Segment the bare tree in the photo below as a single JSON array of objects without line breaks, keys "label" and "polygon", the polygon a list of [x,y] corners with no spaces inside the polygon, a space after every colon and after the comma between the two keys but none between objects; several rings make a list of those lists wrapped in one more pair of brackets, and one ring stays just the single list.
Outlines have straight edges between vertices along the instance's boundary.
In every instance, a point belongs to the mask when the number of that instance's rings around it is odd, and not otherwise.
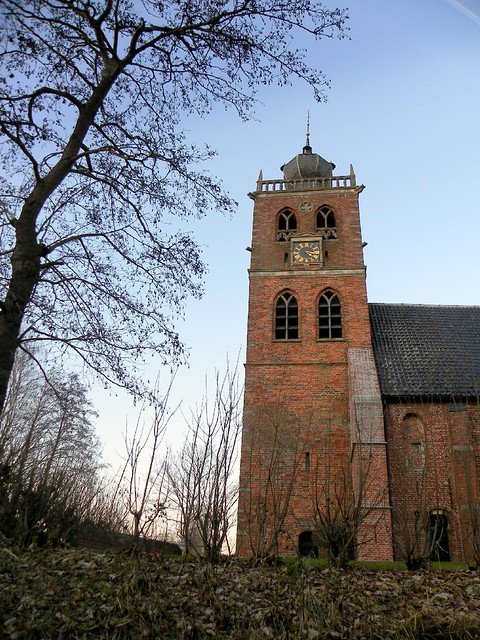
[{"label": "bare tree", "polygon": [[244,435],[242,446],[245,452],[243,458],[245,467],[241,471],[249,480],[244,483],[242,500],[241,527],[241,534],[246,540],[238,540],[240,552],[248,550],[257,561],[278,560],[280,536],[284,533],[286,521],[292,509],[291,504],[292,495],[297,482],[297,472],[301,463],[304,444],[308,439],[309,427],[303,430],[290,419],[284,402],[279,398],[273,407],[269,407],[267,403],[261,408],[262,418],[258,417],[258,424],[262,428],[256,428],[256,419],[251,420],[252,427]]},{"label": "bare tree", "polygon": [[[140,356],[152,349],[168,362],[181,359],[184,351],[171,318],[182,309],[186,295],[200,295],[198,281],[204,270],[197,246],[190,236],[175,228],[181,218],[204,214],[212,208],[231,211],[233,204],[215,181],[192,167],[213,154],[208,148],[198,150],[183,138],[180,121],[183,114],[206,114],[216,101],[233,108],[246,119],[255,100],[255,87],[275,81],[285,85],[292,76],[309,83],[320,100],[324,76],[305,62],[304,48],[307,40],[344,35],[345,12],[305,0],[186,1],[124,0],[0,0],[1,29],[0,142],[2,146],[2,177],[0,185],[0,275],[2,291],[0,306],[0,408],[4,399],[17,347],[33,340],[51,340],[75,353],[103,377],[139,393],[143,389],[134,366]],[[302,51],[295,48],[295,37],[301,37]]]},{"label": "bare tree", "polygon": [[62,371],[49,371],[47,381],[34,366],[24,355],[17,358],[4,410],[0,417],[0,528],[19,542],[27,542],[40,535],[49,539],[65,537],[81,518],[87,517],[89,505],[96,501],[102,486],[100,454],[100,446],[93,429],[92,420],[95,414],[86,396],[86,390],[75,375],[65,377]]},{"label": "bare tree", "polygon": [[406,511],[394,505],[394,515],[396,526],[396,534],[395,539],[400,558],[404,561],[408,569],[413,570],[426,567],[430,564],[433,549],[432,544],[436,537],[432,536],[430,532],[430,513],[431,507],[427,495],[425,475],[421,474],[415,480],[415,500]]},{"label": "bare tree", "polygon": [[[176,411],[169,409],[168,402],[174,379],[173,375],[166,392],[160,396],[158,380],[155,389],[156,402],[151,406],[144,406],[139,414],[133,434],[129,435],[127,430],[124,437],[126,455],[124,464],[117,481],[117,486],[112,499],[112,504],[123,503],[123,527],[132,534],[134,544],[138,543],[141,537],[157,537],[166,535],[166,518],[168,493],[165,452],[162,447],[166,430]],[[153,414],[149,420],[148,427],[144,426],[145,413],[149,410]],[[159,528],[160,520],[163,526]]]},{"label": "bare tree", "polygon": [[461,403],[455,407],[458,411],[450,412],[453,445],[452,456],[452,465],[455,493],[458,506],[458,522],[461,533],[464,559],[473,567],[480,568],[480,478],[478,465],[480,404],[478,394],[477,398],[468,405]]},{"label": "bare tree", "polygon": [[442,517],[436,517],[443,513],[441,495],[440,478],[435,449],[427,435],[423,434],[418,443],[418,450],[413,454],[406,449],[407,454],[404,469],[405,477],[410,479],[404,488],[402,496],[394,496],[392,501],[395,530],[395,540],[398,557],[404,561],[408,569],[414,570],[429,566],[432,560],[440,559],[441,551],[440,547],[446,523]]},{"label": "bare tree", "polygon": [[[383,488],[379,487],[372,444],[362,443],[358,437],[356,443],[349,446],[343,443],[344,456],[332,456],[331,452],[339,449],[330,430],[325,439],[323,449],[312,465],[311,497],[313,508],[313,541],[316,546],[325,550],[332,565],[337,568],[345,568],[350,560],[357,556],[359,545],[367,544],[373,540],[383,514],[380,508],[384,505],[386,496]],[[365,531],[367,521],[369,531]]]},{"label": "bare tree", "polygon": [[181,451],[169,461],[168,472],[172,497],[179,517],[179,532],[184,544],[185,552],[202,554],[212,562],[216,562],[228,540],[229,533],[234,524],[237,499],[237,485],[234,479],[236,462],[238,453],[237,448],[241,426],[241,393],[239,389],[237,367],[232,371],[228,368],[223,378],[217,371],[215,382],[215,391],[211,401],[207,387],[202,401],[187,420],[188,431]]}]

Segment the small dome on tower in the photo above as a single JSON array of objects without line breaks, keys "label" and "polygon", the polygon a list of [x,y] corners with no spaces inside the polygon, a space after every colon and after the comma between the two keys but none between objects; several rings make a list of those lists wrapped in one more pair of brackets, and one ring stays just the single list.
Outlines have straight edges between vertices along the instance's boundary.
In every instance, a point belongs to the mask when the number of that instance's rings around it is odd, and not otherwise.
[{"label": "small dome on tower", "polygon": [[324,178],[332,176],[332,172],[335,167],[333,163],[327,161],[319,155],[312,152],[312,148],[308,143],[303,149],[303,153],[298,155],[281,167],[281,171],[283,171],[285,180],[289,181],[314,178]]}]

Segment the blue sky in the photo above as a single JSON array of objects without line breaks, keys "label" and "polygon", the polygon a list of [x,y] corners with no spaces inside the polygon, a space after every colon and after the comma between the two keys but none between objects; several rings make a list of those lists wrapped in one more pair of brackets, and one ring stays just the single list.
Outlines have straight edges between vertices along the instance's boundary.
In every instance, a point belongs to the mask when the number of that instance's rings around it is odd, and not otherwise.
[{"label": "blue sky", "polygon": [[[300,152],[305,140],[306,115],[309,110],[312,149],[336,165],[335,175],[346,175],[352,162],[359,183],[366,185],[360,201],[368,287],[369,301],[441,304],[480,304],[480,204],[480,0],[351,0],[348,40],[322,41],[308,48],[308,58],[332,80],[325,104],[315,104],[311,90],[299,83],[284,88],[268,87],[261,93],[255,121],[241,123],[232,111],[217,109],[204,121],[188,120],[188,136],[197,143],[208,142],[219,154],[208,167],[240,205],[233,219],[214,214],[189,226],[203,249],[203,257],[209,268],[203,300],[188,301],[184,320],[177,325],[189,351],[189,365],[178,372],[172,403],[182,400],[185,408],[200,400],[206,373],[212,378],[215,368],[223,369],[228,357],[243,364],[246,330],[249,254],[244,248],[250,244],[253,203],[246,194],[254,189],[260,168],[265,179],[281,178],[280,166]],[[96,391],[92,397],[99,411],[98,432],[106,447],[106,455],[121,448],[121,431],[136,421],[136,410],[127,398]],[[173,421],[171,438],[184,429],[181,417]],[[160,372],[166,387],[169,372]],[[153,363],[150,375],[154,378],[157,371]]]}]

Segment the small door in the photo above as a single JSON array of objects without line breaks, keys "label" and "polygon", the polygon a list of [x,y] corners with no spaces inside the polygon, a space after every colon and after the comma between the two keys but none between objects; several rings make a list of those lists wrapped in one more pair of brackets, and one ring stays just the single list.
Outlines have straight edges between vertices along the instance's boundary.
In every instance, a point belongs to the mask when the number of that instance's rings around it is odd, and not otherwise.
[{"label": "small door", "polygon": [[313,540],[313,535],[311,531],[304,531],[299,535],[298,544],[298,552],[301,557],[318,557],[318,547],[314,545]]},{"label": "small door", "polygon": [[450,556],[448,534],[448,520],[445,514],[441,513],[431,513],[430,516],[430,558],[434,561],[450,561]]}]

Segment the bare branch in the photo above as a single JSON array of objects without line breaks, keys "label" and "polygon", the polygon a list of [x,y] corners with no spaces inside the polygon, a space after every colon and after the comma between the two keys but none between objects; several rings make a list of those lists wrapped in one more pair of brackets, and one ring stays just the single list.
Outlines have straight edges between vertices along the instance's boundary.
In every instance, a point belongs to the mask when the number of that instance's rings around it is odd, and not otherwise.
[{"label": "bare branch", "polygon": [[[95,359],[94,368],[137,393],[149,393],[131,373],[134,352],[139,365],[150,349],[168,363],[181,363],[185,351],[174,328],[175,318],[182,314],[186,297],[201,295],[200,281],[205,270],[197,244],[185,233],[183,220],[215,210],[232,212],[235,205],[216,180],[193,167],[213,156],[209,149],[198,149],[186,141],[181,123],[186,113],[207,114],[216,102],[233,107],[242,118],[247,118],[255,103],[255,87],[276,82],[283,86],[296,77],[309,84],[319,100],[327,80],[318,70],[307,65],[303,40],[345,35],[346,12],[306,0],[246,0],[234,4],[221,0],[152,3],[105,0],[100,7],[88,0],[0,0],[3,34],[0,57],[5,72],[0,83],[0,143],[2,147],[2,188],[13,207],[9,219],[15,221],[12,233],[0,238],[0,270],[3,278],[0,311],[0,399],[2,405],[19,340],[33,338],[57,340],[60,354],[70,347],[83,358],[88,351]],[[55,250],[55,260],[44,259]]]}]

